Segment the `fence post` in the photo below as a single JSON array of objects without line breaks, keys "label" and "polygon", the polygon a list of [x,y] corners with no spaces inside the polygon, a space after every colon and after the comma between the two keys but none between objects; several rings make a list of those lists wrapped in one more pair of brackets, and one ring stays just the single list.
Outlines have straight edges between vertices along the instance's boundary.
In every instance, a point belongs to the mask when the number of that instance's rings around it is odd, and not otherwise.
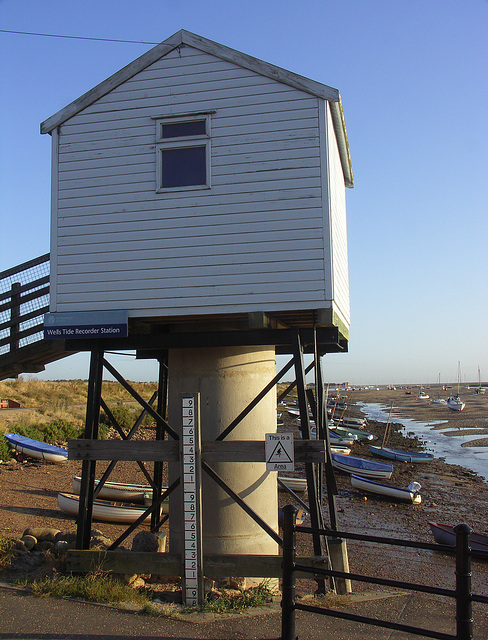
[{"label": "fence post", "polygon": [[296,534],[295,529],[296,517],[298,510],[294,505],[288,505],[283,508],[283,545],[282,568],[282,627],[281,640],[296,640],[295,631],[295,572],[296,550]]},{"label": "fence post", "polygon": [[454,529],[456,536],[456,630],[457,628],[456,636],[457,640],[473,640],[473,633],[472,599],[471,582],[471,559],[469,541],[469,536],[472,530],[467,524],[458,524]]},{"label": "fence post", "polygon": [[19,343],[20,325],[19,321],[20,317],[20,295],[21,283],[16,282],[12,283],[11,292],[11,306],[10,317],[11,321],[10,336],[10,353],[19,350]]}]

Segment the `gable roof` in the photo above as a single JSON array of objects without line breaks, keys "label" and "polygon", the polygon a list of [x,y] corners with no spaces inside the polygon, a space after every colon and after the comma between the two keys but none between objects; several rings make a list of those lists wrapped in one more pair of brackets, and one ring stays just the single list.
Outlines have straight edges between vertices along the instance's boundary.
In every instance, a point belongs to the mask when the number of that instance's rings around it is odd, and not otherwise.
[{"label": "gable roof", "polygon": [[186,45],[228,61],[264,76],[329,101],[343,169],[346,186],[353,187],[352,167],[341,98],[338,90],[258,59],[185,30],[180,30],[93,88],[46,120],[41,125],[41,134],[50,133],[73,116],[178,47]]}]

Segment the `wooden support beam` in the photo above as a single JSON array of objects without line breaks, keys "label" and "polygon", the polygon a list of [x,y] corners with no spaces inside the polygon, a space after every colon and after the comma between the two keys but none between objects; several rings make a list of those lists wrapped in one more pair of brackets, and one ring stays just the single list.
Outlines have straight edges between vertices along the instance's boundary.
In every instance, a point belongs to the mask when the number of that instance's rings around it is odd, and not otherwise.
[{"label": "wooden support beam", "polygon": [[[112,461],[116,460],[137,461],[161,461],[177,462],[179,458],[179,445],[177,441],[98,440],[68,440],[68,460],[105,460]],[[212,463],[221,461],[236,462],[265,462],[265,441],[204,441],[202,445],[202,457],[205,462]],[[294,440],[295,461],[307,463],[318,462],[325,462],[325,440],[320,440]]]},{"label": "wooden support beam", "polygon": [[[110,571],[116,573],[136,573],[181,576],[183,568],[180,554],[121,551],[106,551],[70,550],[67,554],[67,570],[76,573],[86,573],[97,570]],[[231,576],[242,577],[259,575],[264,578],[280,578],[282,574],[282,555],[208,555],[204,556],[203,560],[205,577],[218,578]],[[296,557],[297,564],[324,569],[328,568],[326,557]],[[313,574],[302,572],[297,572],[297,577],[311,578]]]}]

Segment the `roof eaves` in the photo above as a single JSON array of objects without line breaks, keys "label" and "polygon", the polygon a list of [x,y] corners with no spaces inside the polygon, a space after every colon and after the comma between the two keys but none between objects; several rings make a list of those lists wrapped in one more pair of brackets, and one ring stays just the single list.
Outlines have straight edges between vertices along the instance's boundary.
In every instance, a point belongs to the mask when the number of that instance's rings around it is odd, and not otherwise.
[{"label": "roof eaves", "polygon": [[41,134],[50,133],[56,128],[85,108],[93,103],[156,61],[181,45],[183,31],[180,31],[175,34],[161,43],[157,45],[135,60],[106,79],[46,120],[40,124]]},{"label": "roof eaves", "polygon": [[336,136],[344,177],[346,187],[350,188],[354,188],[354,181],[350,151],[342,103],[340,96],[338,102],[330,102],[331,115]]},{"label": "roof eaves", "polygon": [[182,43],[218,57],[269,78],[330,101],[340,101],[340,95],[338,90],[328,86],[259,59],[202,37],[182,29]]}]

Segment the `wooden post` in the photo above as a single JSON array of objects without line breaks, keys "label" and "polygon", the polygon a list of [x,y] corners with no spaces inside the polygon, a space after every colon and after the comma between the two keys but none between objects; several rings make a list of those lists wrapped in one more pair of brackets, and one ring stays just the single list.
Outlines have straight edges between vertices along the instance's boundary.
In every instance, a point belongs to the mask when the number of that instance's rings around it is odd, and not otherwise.
[{"label": "wooden post", "polygon": [[11,291],[11,310],[10,315],[11,319],[10,338],[10,353],[19,350],[19,343],[20,325],[19,321],[20,317],[20,294],[21,284],[17,282],[12,284]]},{"label": "wooden post", "polygon": [[[82,478],[80,492],[76,547],[78,549],[89,549],[92,516],[96,460],[84,460],[82,464]],[[88,388],[86,418],[84,438],[92,440],[98,438],[99,419],[103,368],[103,351],[94,349],[91,354],[90,370]]]},{"label": "wooden post", "polygon": [[[306,392],[306,386],[305,373],[303,359],[303,349],[301,344],[299,332],[297,331],[296,338],[293,346],[294,350],[297,391],[300,414],[300,430],[303,439],[310,439],[311,435]],[[314,530],[324,529],[323,513],[322,513],[320,497],[317,492],[318,483],[315,464],[309,463],[305,463],[306,476],[307,480],[307,487],[310,509],[311,525]],[[321,536],[314,531],[312,535],[314,552],[315,556],[323,556]],[[317,580],[317,593],[326,593],[325,579],[321,578]]]},{"label": "wooden post", "polygon": [[[168,356],[167,351],[158,358],[159,366],[158,393],[156,410],[159,415],[166,419],[167,407],[168,371]],[[154,462],[153,477],[154,484],[153,493],[153,503],[161,495],[163,480],[163,461],[159,460]],[[161,419],[156,419],[156,441],[163,440],[165,436],[165,432],[164,425]],[[160,519],[158,512],[154,511],[151,516],[151,531],[157,531]]]}]

